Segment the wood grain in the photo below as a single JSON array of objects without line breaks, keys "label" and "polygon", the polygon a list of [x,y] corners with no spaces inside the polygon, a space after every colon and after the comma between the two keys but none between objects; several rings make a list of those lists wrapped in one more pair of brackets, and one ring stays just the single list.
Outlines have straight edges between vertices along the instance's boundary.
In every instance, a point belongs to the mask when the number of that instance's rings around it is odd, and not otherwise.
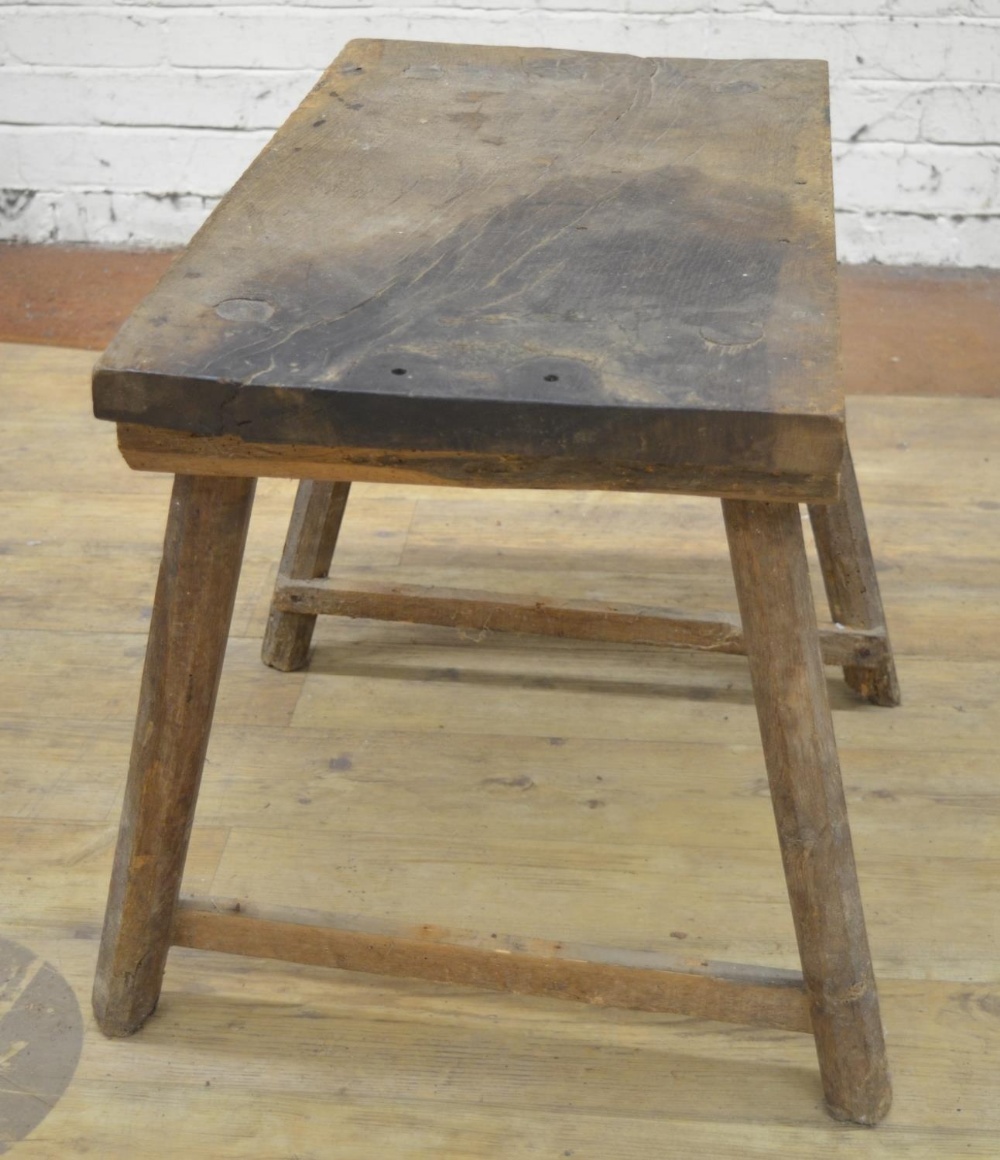
[{"label": "wood grain", "polygon": [[[746,646],[738,619],[730,616],[703,617],[672,615],[658,610],[592,602],[559,603],[542,600],[526,603],[501,599],[492,594],[459,589],[371,583],[363,592],[328,580],[297,581],[279,572],[273,607],[288,613],[319,614],[438,625],[484,632],[510,632],[586,640],[650,645],[745,656]],[[881,659],[887,643],[878,631],[853,631],[824,626],[820,630],[820,645],[825,664],[869,665]]]},{"label": "wood grain", "polygon": [[[331,484],[304,479],[299,484],[279,569],[279,575],[307,580],[325,577],[329,570],[350,492],[350,483]],[[262,649],[262,660],[269,666],[287,672],[301,668],[306,662],[316,617],[305,610],[279,608],[272,603]]]},{"label": "wood grain", "polygon": [[[1000,270],[906,267],[870,264],[838,267],[845,394],[977,396],[996,398],[1000,393],[995,367],[1000,363],[1000,337],[993,323],[1000,304]],[[179,251],[127,252],[99,247],[7,244],[0,248],[0,340],[12,343],[35,343],[103,350]]]},{"label": "wood grain", "polygon": [[206,437],[230,436],[257,445],[310,445],[400,456],[449,455],[470,475],[503,473],[507,457],[559,462],[566,477],[585,485],[598,461],[639,475],[766,480],[799,498],[834,498],[845,436],[839,362],[826,65],[817,61],[666,60],[580,52],[358,40],[350,43],[113,342],[94,372],[95,411],[101,418]]},{"label": "wood grain", "polygon": [[94,1012],[101,1030],[109,1036],[127,1035],[137,1030],[156,1006],[169,946],[171,917],[179,892],[216,699],[254,491],[251,481],[178,476],[175,480],[151,622],[131,758],[93,996]]},{"label": "wood grain", "polygon": [[698,1018],[808,1033],[813,1030],[802,975],[792,972],[652,954],[642,954],[496,935],[480,936],[428,926],[392,929],[383,924],[351,922],[314,913],[262,915],[237,904],[189,901],[180,904],[172,927],[174,945],[404,978],[419,979],[644,1011],[681,1014]]},{"label": "wood grain", "polygon": [[900,704],[900,690],[885,623],[885,616],[852,457],[848,447],[843,465],[840,500],[830,505],[810,505],[809,511],[831,614],[835,624],[879,631],[885,635],[886,651],[873,663],[847,662],[844,667],[845,679],[850,687],[875,704],[891,707]]},{"label": "wood grain", "polygon": [[[11,1156],[161,1160],[311,1155],[337,1160],[559,1159],[662,1160],[665,1151],[720,1160],[841,1160],[845,1151],[867,1160],[995,1160],[999,1130],[1000,994],[996,984],[1000,723],[999,409],[993,400],[869,398],[848,401],[851,440],[906,700],[891,713],[857,700],[834,672],[828,683],[893,1072],[894,1108],[874,1133],[832,1123],[824,1113],[814,1047],[806,1036],[173,948],[160,1007],[137,1038],[107,1041],[88,1020],[81,1063],[65,1096]],[[280,482],[260,485],[185,878],[183,892],[429,922],[787,968],[798,965],[745,661],[740,658],[495,634],[477,644],[448,629],[321,619],[310,672],[282,675],[259,664],[259,647],[294,490]],[[116,455],[112,428],[89,417],[89,353],[0,345],[7,441],[0,462],[0,653],[0,885],[4,932],[59,967],[84,1007],[90,990],[129,747],[170,479],[128,470]],[[413,583],[685,608],[736,608],[718,503],[680,497],[356,487],[338,544],[335,574],[350,585]]]},{"label": "wood grain", "polygon": [[[341,482],[397,483],[485,488],[506,488],[631,491],[745,498],[781,498],[828,503],[839,495],[839,461],[823,465],[822,431],[802,430],[792,453],[797,461],[782,476],[735,459],[714,465],[682,465],[642,462],[632,458],[637,442],[617,461],[601,455],[536,457],[512,453],[502,455],[332,447],[295,443],[256,443],[234,435],[206,436],[122,422],[118,426],[119,449],[130,467],[143,471],[253,477],[302,478]],[[759,436],[745,432],[751,443]]]},{"label": "wood grain", "polygon": [[883,1034],[831,716],[825,690],[799,512],[793,505],[724,503],[724,511],[774,811],[828,1108],[836,1118],[876,1125],[889,1111],[891,1093]]}]

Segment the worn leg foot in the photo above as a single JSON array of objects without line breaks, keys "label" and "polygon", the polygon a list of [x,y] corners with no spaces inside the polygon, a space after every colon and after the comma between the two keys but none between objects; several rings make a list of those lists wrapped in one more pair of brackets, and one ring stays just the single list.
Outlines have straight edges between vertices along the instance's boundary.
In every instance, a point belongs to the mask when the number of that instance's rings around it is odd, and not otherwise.
[{"label": "worn leg foot", "polygon": [[[283,579],[303,580],[325,577],[328,573],[350,491],[350,484],[303,480],[299,485],[277,579],[276,592],[280,590]],[[294,671],[305,666],[316,621],[316,615],[276,610],[272,605],[262,649],[262,658],[265,664],[283,671]]]},{"label": "worn leg foot", "polygon": [[892,1100],[883,1035],[820,652],[798,506],[733,500],[723,505],[771,793],[827,1104],[833,1117],[873,1125],[885,1116]]},{"label": "worn leg foot", "polygon": [[131,759],[93,995],[94,1012],[101,1030],[109,1036],[129,1035],[152,1013],[158,1000],[228,634],[252,502],[255,480],[177,475],[174,483],[144,668]]},{"label": "worn leg foot", "polygon": [[[809,510],[832,618],[837,623],[854,628],[885,631],[885,618],[851,453],[847,450],[842,473],[840,501],[829,505],[810,505]],[[871,667],[850,666],[843,669],[848,686],[873,703],[882,706],[897,706],[900,702],[900,694],[891,647],[887,637],[884,658]]]}]

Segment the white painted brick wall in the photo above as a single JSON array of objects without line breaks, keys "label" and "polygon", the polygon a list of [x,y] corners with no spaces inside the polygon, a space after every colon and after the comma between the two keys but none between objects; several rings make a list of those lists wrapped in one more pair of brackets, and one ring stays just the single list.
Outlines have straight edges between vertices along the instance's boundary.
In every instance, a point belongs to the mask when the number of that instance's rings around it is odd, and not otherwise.
[{"label": "white painted brick wall", "polygon": [[14,0],[0,0],[0,239],[164,246],[185,241],[347,40],[361,36],[552,46],[657,55],[727,57],[817,57],[830,61],[839,249],[843,260],[1000,267],[1000,0],[418,0],[238,0]]}]

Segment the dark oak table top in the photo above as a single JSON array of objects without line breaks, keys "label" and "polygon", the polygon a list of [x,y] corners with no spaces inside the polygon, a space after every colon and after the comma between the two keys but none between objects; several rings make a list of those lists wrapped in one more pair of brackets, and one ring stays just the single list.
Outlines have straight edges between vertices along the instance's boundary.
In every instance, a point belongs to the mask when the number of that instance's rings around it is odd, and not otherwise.
[{"label": "dark oak table top", "polygon": [[835,493],[845,440],[839,362],[826,65],[815,61],[728,61],[649,59],[580,52],[358,40],[349,44],[116,338],[94,371],[94,410],[99,417],[201,436],[232,436],[252,443],[549,458],[576,465],[585,487],[588,463],[615,463],[728,481],[745,474],[814,496]]}]

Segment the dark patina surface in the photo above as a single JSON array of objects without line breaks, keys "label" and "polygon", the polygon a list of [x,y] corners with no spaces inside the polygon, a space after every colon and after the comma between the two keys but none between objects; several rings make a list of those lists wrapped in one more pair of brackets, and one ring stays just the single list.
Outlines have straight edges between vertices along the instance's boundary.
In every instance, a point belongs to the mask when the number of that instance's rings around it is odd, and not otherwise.
[{"label": "dark patina surface", "polygon": [[689,472],[803,478],[834,493],[844,444],[839,372],[825,64],[805,61],[658,60],[565,51],[363,41],[349,45],[113,342],[94,373],[97,416],[200,436],[234,436],[251,443],[530,457],[684,467]]}]

